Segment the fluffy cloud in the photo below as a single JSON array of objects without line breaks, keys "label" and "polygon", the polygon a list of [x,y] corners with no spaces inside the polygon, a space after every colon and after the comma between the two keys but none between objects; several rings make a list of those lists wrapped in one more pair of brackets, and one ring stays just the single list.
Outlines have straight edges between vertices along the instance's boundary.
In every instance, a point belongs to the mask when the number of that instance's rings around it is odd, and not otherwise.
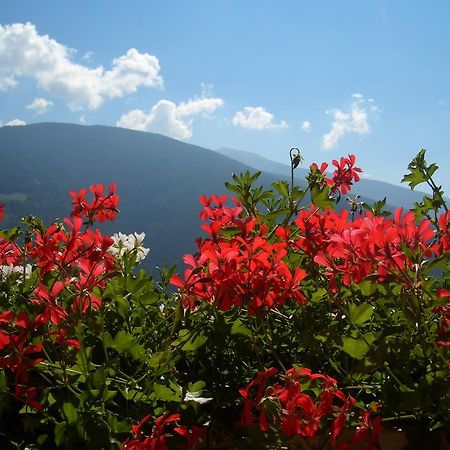
[{"label": "fluffy cloud", "polygon": [[45,35],[40,35],[33,24],[29,23],[23,24],[18,23],[10,25],[0,26],[0,89],[6,90],[14,86],[17,77],[33,77],[40,88],[65,101],[71,109],[77,109],[86,105],[92,109],[98,108],[107,98],[121,97],[134,92],[141,86],[152,87],[160,87],[164,84],[159,74],[160,68],[158,59],[154,56],[139,52],[133,48],[128,50],[126,54],[114,59],[110,70],[106,70],[102,67],[90,68],[77,63],[71,60],[74,51],[61,44]]},{"label": "fluffy cloud", "polygon": [[128,128],[143,131],[157,132],[178,139],[188,139],[192,137],[192,125],[194,116],[199,115],[206,117],[210,115],[224,103],[221,98],[207,97],[203,96],[199,98],[190,99],[177,105],[174,102],[164,99],[155,104],[148,113],[138,109],[133,110],[121,116],[116,125],[120,127]]},{"label": "fluffy cloud", "polygon": [[5,124],[4,126],[21,126],[26,125],[26,122],[20,119],[13,119]]},{"label": "fluffy cloud", "polygon": [[0,73],[0,91],[6,92],[6,91],[15,86],[16,86],[17,82],[14,78],[14,76],[9,75],[5,75]]},{"label": "fluffy cloud", "polygon": [[348,134],[366,135],[370,132],[370,128],[368,120],[370,113],[377,113],[378,109],[373,99],[365,100],[362,94],[357,93],[352,95],[352,101],[349,112],[345,112],[339,109],[328,110],[327,113],[333,116],[333,120],[330,131],[322,136],[322,148],[328,150],[334,148],[338,143],[341,138]]},{"label": "fluffy cloud", "polygon": [[232,122],[234,125],[256,130],[272,129],[287,128],[288,126],[286,122],[282,120],[279,124],[273,122],[275,116],[264,109],[266,108],[260,107],[253,107],[249,106],[245,107],[243,111],[237,111],[233,118]]},{"label": "fluffy cloud", "polygon": [[33,111],[37,114],[42,114],[46,112],[53,106],[53,102],[44,98],[35,98],[32,102],[32,103],[26,106],[26,108]]},{"label": "fluffy cloud", "polygon": [[310,132],[312,128],[311,126],[311,122],[309,121],[303,121],[300,126],[302,130],[306,132]]}]

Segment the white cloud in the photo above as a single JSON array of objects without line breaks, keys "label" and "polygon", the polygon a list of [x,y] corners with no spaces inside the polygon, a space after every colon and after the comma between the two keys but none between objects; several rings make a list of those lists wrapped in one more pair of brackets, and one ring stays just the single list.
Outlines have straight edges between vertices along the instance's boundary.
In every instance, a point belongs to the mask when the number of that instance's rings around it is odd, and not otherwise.
[{"label": "white cloud", "polygon": [[79,122],[82,124],[86,124],[86,119],[84,115],[81,115],[79,119]]},{"label": "white cloud", "polygon": [[120,127],[128,128],[143,131],[147,131],[159,133],[178,139],[188,139],[192,137],[192,130],[193,116],[199,115],[206,117],[212,114],[217,109],[223,105],[224,101],[220,98],[201,96],[203,97],[190,99],[177,105],[174,102],[164,99],[155,104],[148,113],[138,109],[133,110],[121,116],[116,125]]},{"label": "white cloud", "polygon": [[256,130],[270,129],[274,129],[287,128],[288,126],[286,122],[282,120],[279,124],[273,122],[275,116],[267,111],[266,111],[264,107],[258,107],[246,106],[243,111],[237,111],[233,118],[232,122],[234,125]]},{"label": "white cloud", "polygon": [[15,76],[9,75],[5,75],[0,73],[0,91],[6,92],[8,90],[16,86],[17,82],[14,77]]},{"label": "white cloud", "polygon": [[92,109],[98,108],[107,98],[121,97],[134,92],[142,86],[151,87],[162,87],[163,79],[159,74],[160,68],[158,59],[154,56],[139,52],[133,48],[128,50],[126,54],[114,59],[110,70],[105,70],[102,66],[91,68],[71,61],[72,50],[45,35],[40,35],[33,24],[29,23],[23,24],[17,23],[10,25],[0,26],[0,81],[0,86],[7,89],[13,87],[13,81],[18,77],[33,77],[40,88],[65,101],[72,110],[78,109],[86,105]]},{"label": "white cloud", "polygon": [[312,128],[311,126],[311,122],[309,121],[303,121],[300,126],[302,130],[306,132],[310,132]]},{"label": "white cloud", "polygon": [[20,119],[13,119],[5,124],[4,126],[21,126],[26,125],[26,122]]},{"label": "white cloud", "polygon": [[39,97],[41,98],[34,98],[34,99],[31,104],[27,105],[26,108],[33,111],[37,114],[42,114],[46,112],[53,106],[53,102],[44,98]]},{"label": "white cloud", "polygon": [[348,134],[366,135],[370,132],[370,128],[368,120],[370,113],[377,113],[379,110],[373,99],[368,99],[367,103],[362,94],[357,93],[352,95],[352,102],[350,106],[350,110],[347,112],[337,109],[328,110],[327,113],[333,116],[333,120],[330,131],[322,136],[322,148],[328,150],[334,148],[338,143],[341,138]]},{"label": "white cloud", "polygon": [[94,52],[92,51],[88,51],[83,55],[82,59],[84,60],[88,60],[92,58],[94,54]]}]

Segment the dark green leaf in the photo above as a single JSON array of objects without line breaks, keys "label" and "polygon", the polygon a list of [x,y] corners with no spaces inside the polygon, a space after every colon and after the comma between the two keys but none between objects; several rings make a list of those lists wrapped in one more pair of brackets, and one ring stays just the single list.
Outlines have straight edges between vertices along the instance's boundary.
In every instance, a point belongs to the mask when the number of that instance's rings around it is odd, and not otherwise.
[{"label": "dark green leaf", "polygon": [[329,186],[326,186],[319,190],[317,187],[312,188],[311,193],[311,199],[312,203],[323,210],[332,208],[334,203],[332,199],[331,200],[329,196],[330,190]]},{"label": "dark green leaf", "polygon": [[245,324],[244,325],[240,319],[236,319],[233,323],[231,330],[231,334],[233,335],[237,334],[246,336],[251,337],[251,333],[247,326]]},{"label": "dark green leaf", "polygon": [[365,336],[359,338],[345,337],[342,338],[343,344],[342,348],[345,352],[351,356],[356,359],[362,359],[367,353],[370,349],[370,345],[374,342],[376,336],[372,333],[367,333],[363,335]]},{"label": "dark green leaf", "polygon": [[348,304],[349,312],[349,317],[352,322],[357,325],[361,325],[370,319],[372,315],[374,310],[373,306],[367,303],[362,304],[357,306],[353,304]]},{"label": "dark green leaf", "polygon": [[72,403],[68,402],[64,402],[63,405],[63,409],[64,415],[68,423],[71,424],[75,423],[77,420],[77,409]]}]

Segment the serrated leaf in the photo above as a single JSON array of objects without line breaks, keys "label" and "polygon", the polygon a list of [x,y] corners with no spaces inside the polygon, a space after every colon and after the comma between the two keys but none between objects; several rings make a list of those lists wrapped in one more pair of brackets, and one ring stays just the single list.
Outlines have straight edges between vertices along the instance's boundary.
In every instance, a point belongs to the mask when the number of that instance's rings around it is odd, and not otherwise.
[{"label": "serrated leaf", "polygon": [[425,177],[419,169],[414,169],[410,174],[406,174],[401,181],[403,184],[403,182],[408,183],[412,191],[418,184],[425,182],[427,178]]},{"label": "serrated leaf", "polygon": [[325,187],[319,190],[319,189],[315,187],[311,189],[311,199],[312,203],[323,210],[333,208],[333,204],[334,204],[333,200],[329,198],[329,193],[330,191],[329,186],[325,186]]},{"label": "serrated leaf", "polygon": [[158,383],[154,383],[153,386],[154,391],[156,398],[157,399],[165,401],[171,401],[180,402],[181,400],[181,390],[177,391],[176,393],[173,389],[166,386]]},{"label": "serrated leaf", "polygon": [[272,183],[272,185],[282,196],[287,197],[289,196],[289,187],[287,182],[282,180],[283,181],[280,181]]}]

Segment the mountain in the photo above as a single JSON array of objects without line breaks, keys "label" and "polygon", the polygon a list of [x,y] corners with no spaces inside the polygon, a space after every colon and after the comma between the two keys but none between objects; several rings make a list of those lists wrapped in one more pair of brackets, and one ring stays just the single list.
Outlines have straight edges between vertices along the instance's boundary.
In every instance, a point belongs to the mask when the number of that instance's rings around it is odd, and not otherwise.
[{"label": "mountain", "polygon": [[[250,159],[240,162],[235,154],[226,156],[204,148],[184,143],[161,135],[105,126],[88,126],[54,123],[31,124],[33,125],[0,128],[0,203],[6,203],[5,220],[0,226],[6,227],[15,225],[22,216],[33,215],[41,216],[47,225],[56,218],[65,218],[71,211],[71,198],[68,193],[96,183],[110,184],[113,180],[117,185],[120,198],[120,213],[116,221],[102,225],[103,231],[110,233],[121,231],[125,233],[146,232],[145,246],[150,247],[150,254],[144,262],[144,267],[153,273],[156,266],[180,264],[183,254],[195,251],[195,238],[201,234],[198,212],[202,209],[197,199],[203,194],[209,195],[227,193],[224,183],[230,180],[233,172],[255,171],[250,166],[264,170],[259,182],[268,187],[279,178],[287,178],[289,167],[261,159]],[[389,195],[391,185],[370,181],[381,189],[375,197]]]},{"label": "mountain", "polygon": [[[145,231],[146,235],[144,245],[150,248],[150,254],[144,262],[147,270],[160,266],[180,263],[183,253],[195,251],[195,238],[201,234],[198,212],[202,209],[197,199],[203,194],[209,195],[227,193],[224,182],[231,179],[232,172],[242,172],[250,168],[246,165],[207,149],[184,143],[161,135],[103,126],[86,126],[56,123],[42,123],[33,125],[0,128],[0,203],[6,203],[4,227],[15,225],[20,218],[31,214],[42,217],[47,225],[57,217],[64,218],[71,212],[71,198],[67,192],[98,183],[109,184],[113,181],[117,184],[120,201],[119,205],[120,213],[114,222],[105,224],[102,229],[109,233],[120,231],[128,233]],[[275,180],[274,176],[265,175],[260,179],[267,187]]]},{"label": "mountain", "polygon": [[[360,182],[353,186],[350,195],[352,197],[359,195],[365,199],[370,199],[379,200],[386,196],[389,209],[396,207],[411,208],[415,202],[421,201],[425,193],[417,191],[412,191],[408,188],[394,185],[389,183],[363,178]],[[290,178],[290,166],[269,160],[259,155],[249,152],[228,148],[221,148],[216,151],[223,155],[250,166],[267,174],[270,173],[277,177]],[[295,170],[296,179],[300,182],[304,179],[308,171],[300,167]]]}]

